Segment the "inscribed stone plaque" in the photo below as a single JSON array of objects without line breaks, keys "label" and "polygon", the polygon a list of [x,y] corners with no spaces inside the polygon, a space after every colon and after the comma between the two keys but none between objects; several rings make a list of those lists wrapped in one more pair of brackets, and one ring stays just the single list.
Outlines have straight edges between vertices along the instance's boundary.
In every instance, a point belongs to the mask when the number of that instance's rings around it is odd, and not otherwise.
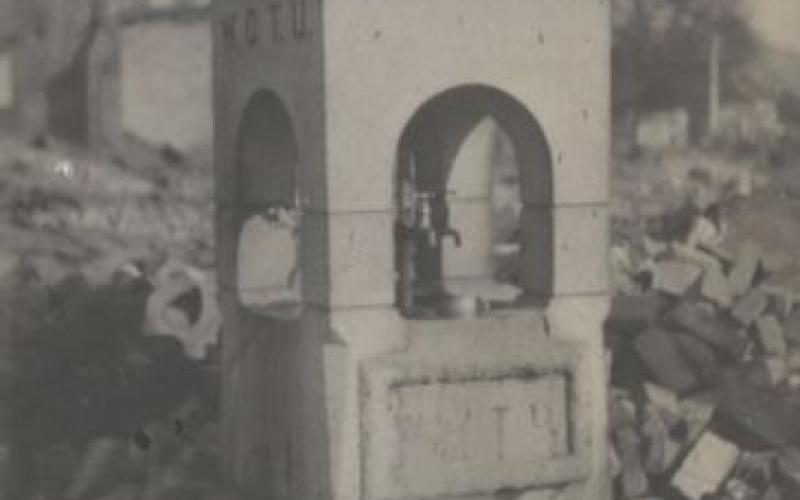
[{"label": "inscribed stone plaque", "polygon": [[366,455],[364,459],[366,499],[384,499],[423,498],[492,492],[505,487],[524,488],[570,482],[581,477],[585,470],[582,454],[575,446],[576,405],[573,371],[569,369],[540,373],[509,370],[505,375],[486,377],[428,377],[408,378],[408,370],[371,368],[367,374],[368,394],[363,429]]}]

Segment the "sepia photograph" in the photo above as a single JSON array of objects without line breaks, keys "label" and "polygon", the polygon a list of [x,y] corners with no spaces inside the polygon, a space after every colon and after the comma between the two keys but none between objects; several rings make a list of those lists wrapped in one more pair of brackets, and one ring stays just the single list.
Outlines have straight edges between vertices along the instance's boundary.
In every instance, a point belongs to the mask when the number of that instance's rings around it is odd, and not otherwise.
[{"label": "sepia photograph", "polygon": [[0,500],[800,500],[800,0],[44,0],[0,0]]}]

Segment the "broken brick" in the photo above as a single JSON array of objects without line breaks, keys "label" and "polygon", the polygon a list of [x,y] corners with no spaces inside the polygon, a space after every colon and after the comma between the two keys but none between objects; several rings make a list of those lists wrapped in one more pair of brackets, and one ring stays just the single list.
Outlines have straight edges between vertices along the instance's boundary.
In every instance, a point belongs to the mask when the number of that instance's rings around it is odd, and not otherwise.
[{"label": "broken brick", "polygon": [[794,263],[791,255],[784,251],[780,250],[776,250],[774,251],[764,252],[761,259],[761,263],[765,272],[770,274],[774,273],[778,273],[792,267]]},{"label": "broken brick", "polygon": [[790,486],[794,493],[800,492],[800,452],[795,448],[787,448],[780,453],[777,462],[777,469],[784,480],[786,484]]},{"label": "broken brick", "polygon": [[756,288],[751,290],[739,300],[736,303],[731,311],[731,315],[740,323],[745,326],[750,326],[766,309],[769,302],[768,297],[764,291],[759,288]]},{"label": "broken brick", "polygon": [[667,424],[658,411],[654,409],[649,409],[645,414],[644,422],[641,427],[641,432],[647,443],[647,452],[644,458],[644,466],[647,471],[651,473],[658,474],[662,473],[672,466],[680,452],[680,445],[671,439]]},{"label": "broken brick", "polygon": [[718,397],[715,393],[708,392],[699,394],[680,400],[681,412],[687,425],[687,433],[685,443],[690,444],[695,442],[702,434],[708,426],[718,404]]},{"label": "broken brick", "polygon": [[722,244],[711,242],[702,242],[697,246],[702,250],[714,256],[724,264],[732,264],[736,258],[731,251]]},{"label": "broken brick", "polygon": [[615,397],[609,401],[609,427],[612,432],[627,426],[632,427],[636,425],[636,408],[632,401],[626,397]]},{"label": "broken brick", "polygon": [[786,339],[789,344],[795,346],[800,346],[800,309],[793,312],[789,315],[784,323]]},{"label": "broken brick", "polygon": [[715,416],[715,422],[735,433],[742,443],[749,442],[751,447],[767,446],[782,447],[794,442],[800,437],[800,421],[796,418],[797,404],[787,400],[780,391],[753,386],[744,381],[742,373],[732,372],[722,386],[722,397]]},{"label": "broken brick", "polygon": [[779,489],[775,486],[771,484],[761,496],[759,500],[783,500],[783,497]]},{"label": "broken brick", "polygon": [[759,286],[768,296],[771,300],[772,305],[771,309],[782,318],[787,318],[792,312],[795,300],[794,296],[794,292],[787,288],[778,284],[764,283]]},{"label": "broken brick", "polygon": [[688,333],[676,333],[674,335],[679,350],[703,380],[707,382],[712,381],[718,372],[719,366],[719,362],[718,357],[714,349],[707,343]]},{"label": "broken brick", "polygon": [[739,334],[735,328],[701,305],[696,303],[685,302],[676,307],[672,313],[671,318],[677,325],[715,347],[734,357],[739,357],[746,346],[746,340]]},{"label": "broken brick", "polygon": [[609,446],[608,451],[609,471],[611,478],[615,478],[619,477],[622,473],[622,467],[614,446]]},{"label": "broken brick", "polygon": [[634,498],[643,496],[647,491],[649,487],[649,480],[643,467],[643,463],[640,448],[641,440],[635,430],[629,426],[618,430],[615,434],[617,455],[619,459],[622,471],[622,476],[621,481],[623,493],[627,498]]},{"label": "broken brick", "polygon": [[752,286],[757,272],[761,257],[761,250],[752,240],[746,240],[739,248],[737,252],[733,268],[730,273],[729,278],[733,292],[737,295],[742,295]]},{"label": "broken brick", "polygon": [[777,386],[788,380],[789,372],[788,359],[783,356],[771,356],[765,358],[763,362],[770,377],[770,380],[773,386]]},{"label": "broken brick", "polygon": [[733,304],[734,295],[727,277],[719,270],[714,269],[706,269],[702,278],[701,293],[703,298],[723,308],[728,308]]},{"label": "broken brick", "polygon": [[762,348],[767,355],[781,355],[787,353],[787,346],[784,337],[783,329],[775,316],[769,315],[758,319],[756,325]]},{"label": "broken brick", "polygon": [[663,299],[656,293],[652,292],[635,296],[622,296],[614,297],[609,315],[606,324],[606,330],[615,333],[636,335],[640,333],[649,327],[657,318],[663,306]]},{"label": "broken brick", "polygon": [[716,270],[721,272],[722,268],[722,265],[718,259],[713,255],[702,250],[678,243],[673,243],[673,250],[676,256],[680,258],[680,259],[699,266],[705,270]]},{"label": "broken brick", "polygon": [[786,381],[788,374],[788,365],[785,357],[779,356],[771,356],[769,357],[762,357],[740,367],[740,372],[746,384],[752,387],[768,389],[775,387]]},{"label": "broken brick", "polygon": [[677,416],[681,414],[680,406],[677,394],[674,392],[651,383],[645,383],[644,386],[648,401],[660,410],[670,413]]},{"label": "broken brick", "polygon": [[652,328],[636,338],[635,345],[636,351],[657,382],[666,387],[680,394],[688,391],[697,385],[698,381],[693,372],[691,367],[681,355],[671,334],[659,328]]},{"label": "broken brick", "polygon": [[697,442],[680,467],[672,480],[672,485],[691,500],[701,500],[705,495],[716,492],[737,462],[740,452],[737,446],[710,432],[705,432]]},{"label": "broken brick", "polygon": [[698,265],[693,263],[682,261],[673,260],[657,262],[654,267],[653,288],[655,289],[674,296],[683,296],[698,280],[702,273],[702,268]]}]

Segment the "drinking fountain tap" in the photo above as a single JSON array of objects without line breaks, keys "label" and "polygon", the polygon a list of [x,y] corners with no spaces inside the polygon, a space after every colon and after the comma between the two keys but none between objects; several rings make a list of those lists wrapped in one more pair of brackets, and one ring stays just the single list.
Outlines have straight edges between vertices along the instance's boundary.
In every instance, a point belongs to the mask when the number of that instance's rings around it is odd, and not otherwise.
[{"label": "drinking fountain tap", "polygon": [[416,230],[424,235],[429,246],[434,247],[438,245],[439,241],[439,235],[433,221],[433,201],[435,197],[435,192],[420,192],[416,195],[418,206],[418,211],[419,217]]},{"label": "drinking fountain tap", "polygon": [[462,241],[461,236],[458,230],[452,227],[448,227],[440,232],[439,237],[441,241],[448,237],[452,237],[454,242],[455,246],[460,248],[462,245]]}]

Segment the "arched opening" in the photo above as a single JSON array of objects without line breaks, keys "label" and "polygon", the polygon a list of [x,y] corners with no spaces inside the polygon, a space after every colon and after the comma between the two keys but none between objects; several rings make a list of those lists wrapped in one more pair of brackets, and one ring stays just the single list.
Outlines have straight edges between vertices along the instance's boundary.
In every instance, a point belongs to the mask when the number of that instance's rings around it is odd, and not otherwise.
[{"label": "arched opening", "polygon": [[396,186],[398,214],[395,236],[397,286],[396,290],[397,304],[406,317],[433,318],[479,314],[488,311],[537,304],[552,291],[552,223],[549,216],[552,199],[551,159],[546,139],[537,122],[523,105],[507,94],[485,86],[466,86],[447,91],[426,102],[411,118],[401,136],[397,159]]},{"label": "arched opening", "polygon": [[298,148],[289,114],[279,98],[271,92],[263,90],[253,95],[244,110],[238,132],[235,157],[237,181],[236,209],[239,234],[236,265],[238,298],[241,304],[257,312],[273,316],[294,316],[298,313],[300,300],[299,278],[297,265],[299,212],[296,204]]}]

